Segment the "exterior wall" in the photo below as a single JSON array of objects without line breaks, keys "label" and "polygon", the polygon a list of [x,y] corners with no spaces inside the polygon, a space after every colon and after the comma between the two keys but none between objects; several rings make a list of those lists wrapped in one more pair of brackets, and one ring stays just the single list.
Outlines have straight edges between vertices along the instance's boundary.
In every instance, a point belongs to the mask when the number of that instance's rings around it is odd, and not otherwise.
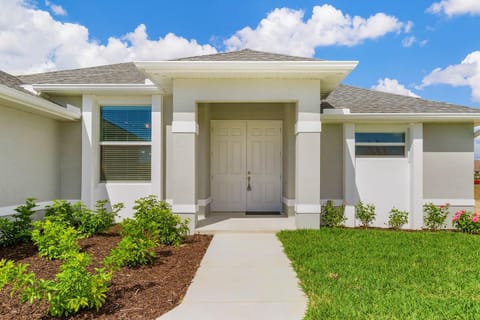
[{"label": "exterior wall", "polygon": [[0,105],[0,143],[2,150],[0,157],[0,206],[11,206],[21,204],[29,197],[35,197],[39,201],[48,201],[59,197],[60,183],[60,154],[59,137],[60,131],[59,122],[26,112]]},{"label": "exterior wall", "polygon": [[81,121],[76,122],[63,122],[59,124],[60,157],[60,188],[59,197],[63,199],[81,199],[81,186],[82,162],[82,146]]},{"label": "exterior wall", "polygon": [[343,163],[342,159],[343,155],[343,129],[341,124],[324,124],[322,127],[322,134],[321,155],[322,159],[321,164],[321,196],[322,200],[343,200]]},{"label": "exterior wall", "polygon": [[473,124],[424,124],[424,159],[423,168],[424,186],[423,195],[425,199],[444,199],[450,202],[456,199],[465,199],[467,203],[459,205],[473,205],[472,199],[474,198],[473,189],[474,153],[473,130]]}]

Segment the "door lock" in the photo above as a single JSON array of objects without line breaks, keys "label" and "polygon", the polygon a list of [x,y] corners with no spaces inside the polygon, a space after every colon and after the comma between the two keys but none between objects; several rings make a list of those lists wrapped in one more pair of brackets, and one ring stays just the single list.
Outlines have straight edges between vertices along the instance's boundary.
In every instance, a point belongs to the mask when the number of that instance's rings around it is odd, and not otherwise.
[{"label": "door lock", "polygon": [[251,178],[249,175],[247,178],[247,191],[251,191],[252,190],[251,185]]}]

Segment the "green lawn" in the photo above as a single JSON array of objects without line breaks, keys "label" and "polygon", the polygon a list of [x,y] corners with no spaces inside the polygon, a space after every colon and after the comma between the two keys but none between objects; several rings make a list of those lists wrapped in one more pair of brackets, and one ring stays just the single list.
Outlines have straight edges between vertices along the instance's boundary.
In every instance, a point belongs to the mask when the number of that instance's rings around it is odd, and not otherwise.
[{"label": "green lawn", "polygon": [[304,291],[310,300],[305,319],[480,319],[480,236],[446,232],[398,232],[375,230],[343,229],[332,229],[324,228],[320,230],[281,231],[278,235],[297,273]]}]

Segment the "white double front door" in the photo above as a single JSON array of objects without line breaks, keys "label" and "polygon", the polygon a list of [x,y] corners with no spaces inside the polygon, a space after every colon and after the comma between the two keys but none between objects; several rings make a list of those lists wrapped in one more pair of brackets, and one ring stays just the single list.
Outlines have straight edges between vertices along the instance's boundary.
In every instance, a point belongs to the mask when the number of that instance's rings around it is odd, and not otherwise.
[{"label": "white double front door", "polygon": [[235,212],[252,211],[279,212],[282,208],[282,121],[268,120],[211,120],[211,192],[212,199],[211,210],[218,212]]}]

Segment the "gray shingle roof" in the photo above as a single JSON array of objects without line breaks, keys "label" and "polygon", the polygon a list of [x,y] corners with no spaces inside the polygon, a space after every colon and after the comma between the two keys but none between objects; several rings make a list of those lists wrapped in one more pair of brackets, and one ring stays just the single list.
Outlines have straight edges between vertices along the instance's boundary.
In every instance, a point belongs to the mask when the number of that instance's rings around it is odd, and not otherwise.
[{"label": "gray shingle roof", "polygon": [[23,83],[20,79],[14,76],[2,71],[0,71],[0,84],[7,86],[11,88],[17,89],[21,89],[20,85],[24,84]]},{"label": "gray shingle roof", "polygon": [[340,85],[330,94],[326,100],[322,102],[322,109],[350,109],[350,113],[480,113],[479,109],[472,108],[451,104],[406,96],[372,90],[345,85]]},{"label": "gray shingle roof", "polygon": [[123,63],[101,66],[77,69],[70,70],[66,70],[19,76],[17,77],[26,83],[35,84],[118,84],[143,84],[146,78],[144,74],[140,72],[132,62],[127,63]]},{"label": "gray shingle roof", "polygon": [[319,61],[319,59],[310,58],[293,56],[252,50],[250,49],[244,49],[242,50],[215,54],[196,56],[188,57],[172,60],[173,61]]}]

